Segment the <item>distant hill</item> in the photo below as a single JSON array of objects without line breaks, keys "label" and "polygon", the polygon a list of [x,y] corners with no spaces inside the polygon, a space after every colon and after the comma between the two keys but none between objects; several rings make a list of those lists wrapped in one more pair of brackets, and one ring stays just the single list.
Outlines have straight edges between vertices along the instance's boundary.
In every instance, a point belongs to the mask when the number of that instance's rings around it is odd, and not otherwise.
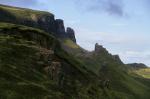
[{"label": "distant hill", "polygon": [[130,64],[126,64],[129,68],[136,69],[142,69],[147,68],[149,67],[142,63],[132,63]]}]

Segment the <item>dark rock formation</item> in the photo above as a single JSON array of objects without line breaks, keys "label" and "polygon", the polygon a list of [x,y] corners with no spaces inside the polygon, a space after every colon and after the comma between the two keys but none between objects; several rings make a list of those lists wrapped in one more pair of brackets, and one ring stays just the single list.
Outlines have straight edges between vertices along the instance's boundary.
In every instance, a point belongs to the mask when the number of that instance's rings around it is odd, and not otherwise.
[{"label": "dark rock formation", "polygon": [[120,63],[123,63],[120,58],[119,55],[113,55],[114,60]]},{"label": "dark rock formation", "polygon": [[55,24],[56,22],[56,34],[57,32],[56,36],[61,37],[66,37],[65,29],[63,20],[59,19],[56,19]]},{"label": "dark rock formation", "polygon": [[56,19],[55,23],[56,25],[56,34],[55,35],[60,38],[68,38],[72,40],[72,41],[76,43],[75,33],[73,29],[69,27],[68,26],[65,32],[65,30],[64,21],[61,19]]},{"label": "dark rock formation", "polygon": [[108,52],[103,46],[98,44],[97,42],[95,45],[95,53],[99,54],[98,53],[100,54],[101,53],[108,53]]},{"label": "dark rock formation", "polygon": [[44,16],[42,16],[42,17],[38,19],[37,24],[38,22],[37,26],[39,23],[39,27],[41,27],[41,29],[45,30],[47,32],[55,32],[56,30],[55,23],[54,16],[50,15],[52,16],[46,15]]},{"label": "dark rock formation", "polygon": [[73,29],[69,27],[68,26],[66,32],[68,36],[72,41],[76,43],[75,33]]}]

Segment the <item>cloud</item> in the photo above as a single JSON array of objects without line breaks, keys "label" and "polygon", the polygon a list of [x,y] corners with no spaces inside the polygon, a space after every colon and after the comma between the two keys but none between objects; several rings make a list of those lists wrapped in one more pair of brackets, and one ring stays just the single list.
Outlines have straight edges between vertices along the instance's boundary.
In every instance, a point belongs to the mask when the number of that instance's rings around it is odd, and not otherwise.
[{"label": "cloud", "polygon": [[80,9],[85,11],[88,12],[95,12],[100,13],[105,12],[110,15],[123,16],[125,15],[123,2],[122,0],[80,0],[82,1],[75,0],[77,5]]},{"label": "cloud", "polygon": [[117,0],[114,1],[118,1],[118,4],[117,2],[114,2],[111,0],[112,1],[108,0],[106,9],[110,14],[114,14],[119,16],[123,16],[124,15],[123,6],[120,2],[119,4],[119,1]]}]

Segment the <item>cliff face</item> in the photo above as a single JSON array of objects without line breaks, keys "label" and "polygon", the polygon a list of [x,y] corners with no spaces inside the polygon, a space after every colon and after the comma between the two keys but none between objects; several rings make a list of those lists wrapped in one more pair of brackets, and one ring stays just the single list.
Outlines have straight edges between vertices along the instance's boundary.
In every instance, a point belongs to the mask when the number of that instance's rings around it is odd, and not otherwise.
[{"label": "cliff face", "polygon": [[16,24],[24,25],[37,28],[44,30],[47,32],[55,32],[55,22],[54,15],[50,13],[46,12],[40,12],[28,9],[19,8],[6,6],[2,5],[0,5],[0,13],[1,13],[0,17],[0,21],[3,22],[15,23]]},{"label": "cliff face", "polygon": [[29,9],[25,9],[21,8],[13,7],[8,6],[0,5],[0,20],[1,22],[5,22],[17,24],[23,25],[31,27],[38,28],[44,30],[44,31],[49,33],[53,33],[54,36],[61,38],[68,38],[74,41],[75,43],[75,37],[74,33],[75,32],[71,33],[71,37],[70,35],[70,31],[68,35],[68,33],[66,33],[64,24],[63,20],[59,19],[55,19],[54,15],[48,12],[38,11]]},{"label": "cliff face", "polygon": [[98,54],[104,53],[108,53],[108,51],[102,46],[97,43],[95,45],[95,53]]},{"label": "cliff face", "polygon": [[56,35],[55,33],[56,37],[63,38],[67,38],[71,39],[75,44],[76,42],[75,33],[73,29],[69,27],[68,26],[66,30],[65,31],[64,21],[60,19],[56,19],[55,23],[56,21]]},{"label": "cliff face", "polygon": [[73,29],[69,27],[68,26],[66,32],[68,36],[72,41],[76,43],[75,33]]}]

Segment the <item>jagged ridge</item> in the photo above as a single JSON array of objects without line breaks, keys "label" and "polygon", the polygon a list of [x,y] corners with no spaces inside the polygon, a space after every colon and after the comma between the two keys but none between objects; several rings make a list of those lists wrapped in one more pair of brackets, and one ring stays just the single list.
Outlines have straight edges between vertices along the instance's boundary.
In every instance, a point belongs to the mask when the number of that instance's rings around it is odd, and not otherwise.
[{"label": "jagged ridge", "polygon": [[48,12],[34,10],[21,8],[8,6],[4,5],[0,5],[0,13],[1,13],[0,17],[0,21],[3,22],[7,22],[17,24],[24,25],[32,27],[41,29],[45,31],[46,32],[51,33],[55,36],[62,38],[69,38],[73,41],[76,42],[75,36],[74,34],[74,30],[70,28],[67,28],[67,31],[65,31],[64,23],[63,20],[59,19],[55,19],[54,15]]}]

